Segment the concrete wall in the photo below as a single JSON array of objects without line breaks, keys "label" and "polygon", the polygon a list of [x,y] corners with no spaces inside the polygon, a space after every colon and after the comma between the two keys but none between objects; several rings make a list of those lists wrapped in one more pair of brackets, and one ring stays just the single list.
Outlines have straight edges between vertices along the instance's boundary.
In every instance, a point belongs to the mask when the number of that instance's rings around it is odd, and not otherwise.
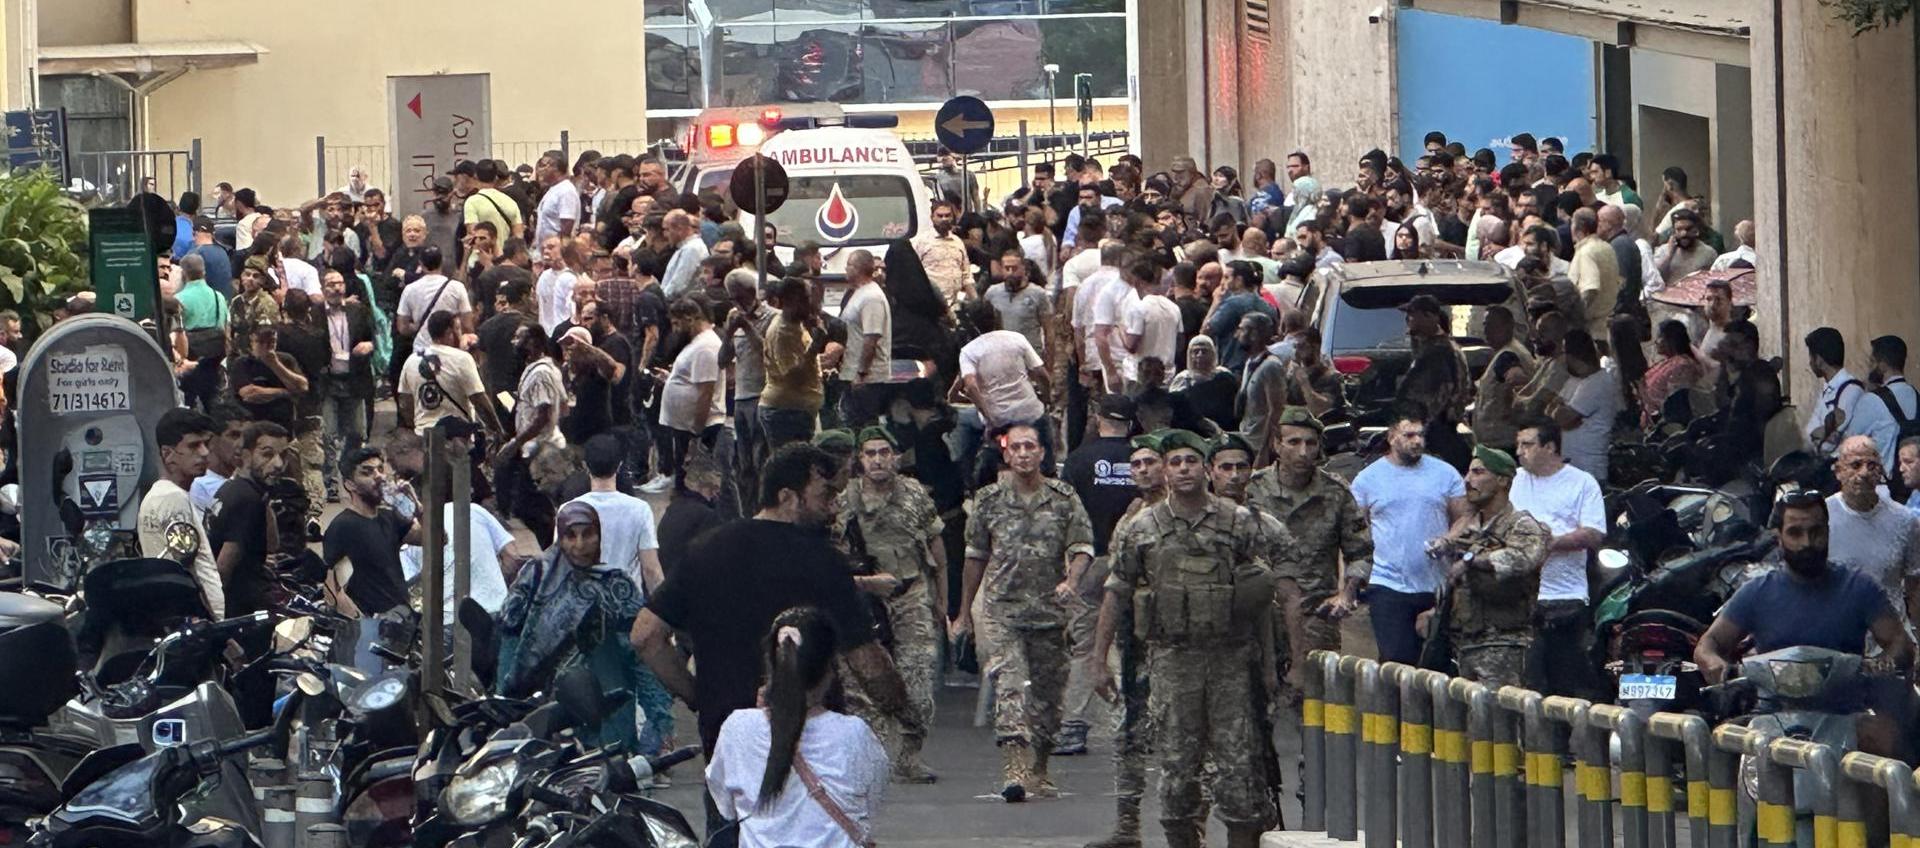
[{"label": "concrete wall", "polygon": [[[1398,9],[1396,2],[1363,3],[1352,0],[1283,0],[1274,4],[1276,20],[1285,22],[1288,84],[1283,94],[1290,113],[1283,135],[1274,139],[1268,148],[1300,148],[1309,151],[1323,184],[1350,184],[1360,156],[1368,150],[1392,145],[1398,121],[1394,93],[1393,17]],[[1386,15],[1380,23],[1369,23],[1368,12],[1378,6]]]},{"label": "concrete wall", "polygon": [[71,46],[97,44],[127,43],[133,40],[132,0],[50,0],[36,5],[38,39],[42,46]]},{"label": "concrete wall", "polygon": [[[1786,354],[1791,397],[1805,411],[1815,390],[1800,340],[1811,328],[1827,325],[1839,328],[1849,343],[1849,366],[1864,374],[1866,341],[1879,334],[1898,333],[1913,341],[1920,326],[1920,289],[1914,274],[1920,263],[1920,209],[1916,208],[1914,22],[1854,38],[1849,27],[1830,21],[1831,11],[1816,0],[1783,0],[1783,55],[1776,58],[1776,27],[1767,15],[1757,16],[1751,42],[1757,225],[1760,236],[1760,324],[1765,352]],[[1776,132],[1776,70],[1783,71],[1784,133]]]},{"label": "concrete wall", "polygon": [[[1634,152],[1631,169],[1646,198],[1660,190],[1660,173],[1668,166],[1679,165],[1689,173],[1691,192],[1709,197],[1712,225],[1726,233],[1737,220],[1752,216],[1753,144],[1751,72],[1745,67],[1644,49],[1631,49]],[[1703,129],[1673,113],[1698,117],[1706,123]]]},{"label": "concrete wall", "polygon": [[500,29],[498,15],[474,14],[466,5],[443,0],[396,3],[344,0],[301,11],[265,11],[254,0],[136,0],[137,41],[245,39],[269,49],[256,66],[192,72],[160,89],[149,101],[148,147],[185,147],[193,136],[203,138],[207,183],[224,180],[255,187],[265,203],[282,206],[310,197],[315,187],[314,136],[325,135],[329,145],[384,145],[388,142],[386,75],[489,72],[494,140],[552,139],[564,127],[576,138],[644,138],[646,125],[641,3],[554,0],[541,6],[540,25]]}]

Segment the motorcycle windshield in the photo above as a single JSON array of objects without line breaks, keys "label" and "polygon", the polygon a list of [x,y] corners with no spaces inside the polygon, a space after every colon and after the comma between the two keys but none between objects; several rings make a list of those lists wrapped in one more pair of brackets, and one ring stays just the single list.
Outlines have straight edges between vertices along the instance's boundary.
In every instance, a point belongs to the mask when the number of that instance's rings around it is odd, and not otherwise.
[{"label": "motorcycle windshield", "polygon": [[74,821],[86,815],[103,815],[129,822],[137,822],[150,818],[155,809],[153,795],[166,752],[159,752],[141,758],[114,771],[77,793],[56,816]]}]

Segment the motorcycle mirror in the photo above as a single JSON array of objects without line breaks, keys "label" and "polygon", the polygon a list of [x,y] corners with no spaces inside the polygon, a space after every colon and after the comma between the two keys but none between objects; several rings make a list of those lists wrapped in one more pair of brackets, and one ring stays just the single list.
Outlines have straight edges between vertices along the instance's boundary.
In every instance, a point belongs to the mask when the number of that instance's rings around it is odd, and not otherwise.
[{"label": "motorcycle mirror", "polygon": [[1601,549],[1598,554],[1599,563],[1602,570],[1607,571],[1616,571],[1627,568],[1630,562],[1629,558],[1626,553],[1617,549]]},{"label": "motorcycle mirror", "polygon": [[295,677],[295,686],[308,697],[319,697],[327,693],[327,684],[318,676],[310,672],[303,672]]}]

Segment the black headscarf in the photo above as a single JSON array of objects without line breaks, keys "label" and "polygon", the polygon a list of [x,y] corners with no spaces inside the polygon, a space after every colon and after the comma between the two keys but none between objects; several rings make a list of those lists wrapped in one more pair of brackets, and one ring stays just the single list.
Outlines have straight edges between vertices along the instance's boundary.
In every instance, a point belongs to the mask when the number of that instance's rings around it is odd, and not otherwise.
[{"label": "black headscarf", "polygon": [[884,286],[892,313],[893,335],[892,356],[896,358],[935,361],[944,377],[950,378],[957,372],[957,354],[951,333],[946,326],[947,308],[943,298],[931,283],[912,243],[905,237],[890,242],[884,261],[886,274]]}]

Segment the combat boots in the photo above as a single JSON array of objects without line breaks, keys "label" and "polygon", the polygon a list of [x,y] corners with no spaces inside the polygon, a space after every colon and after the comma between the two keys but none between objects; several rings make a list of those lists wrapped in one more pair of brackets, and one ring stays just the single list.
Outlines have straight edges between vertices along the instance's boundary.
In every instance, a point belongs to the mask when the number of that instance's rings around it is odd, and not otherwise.
[{"label": "combat boots", "polygon": [[1049,778],[1048,769],[1051,752],[1051,745],[1043,745],[1029,749],[1031,754],[1030,782],[1025,785],[1030,798],[1058,798],[1059,791]]},{"label": "combat boots", "polygon": [[1258,826],[1244,825],[1228,826],[1227,848],[1259,848],[1264,829]]},{"label": "combat boots", "polygon": [[917,747],[907,747],[902,749],[900,755],[893,768],[893,779],[897,782],[905,784],[932,784],[937,782],[938,776],[925,764]]},{"label": "combat boots", "polygon": [[1162,825],[1168,848],[1203,848],[1202,828],[1197,828],[1194,822],[1185,820],[1163,820]]},{"label": "combat boots", "polygon": [[1032,781],[1032,757],[1031,750],[1023,740],[1009,740],[1000,744],[1003,762],[1003,786],[1000,792],[1001,797],[1010,804],[1024,801],[1027,796],[1027,787]]},{"label": "combat boots", "polygon": [[1141,848],[1139,799],[1122,798],[1118,800],[1117,819],[1115,831],[1106,838],[1087,843],[1085,848]]}]

